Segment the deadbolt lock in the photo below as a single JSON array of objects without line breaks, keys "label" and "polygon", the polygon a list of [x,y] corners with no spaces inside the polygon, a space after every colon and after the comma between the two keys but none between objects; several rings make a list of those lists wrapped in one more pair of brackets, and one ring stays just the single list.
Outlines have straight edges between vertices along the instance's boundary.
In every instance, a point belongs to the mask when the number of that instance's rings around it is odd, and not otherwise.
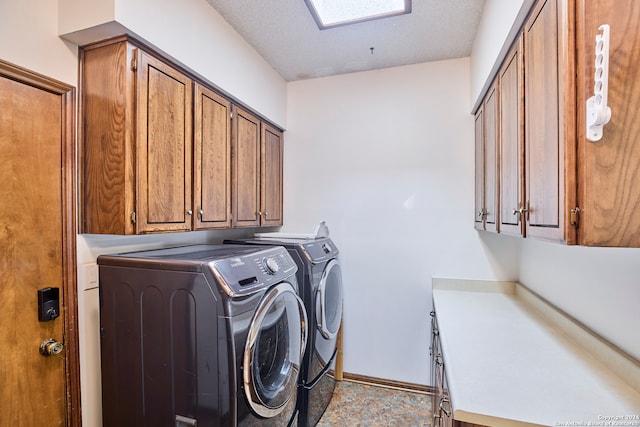
[{"label": "deadbolt lock", "polygon": [[63,350],[63,344],[59,342],[52,338],[49,338],[44,340],[40,346],[40,353],[46,356],[52,356],[60,354]]}]

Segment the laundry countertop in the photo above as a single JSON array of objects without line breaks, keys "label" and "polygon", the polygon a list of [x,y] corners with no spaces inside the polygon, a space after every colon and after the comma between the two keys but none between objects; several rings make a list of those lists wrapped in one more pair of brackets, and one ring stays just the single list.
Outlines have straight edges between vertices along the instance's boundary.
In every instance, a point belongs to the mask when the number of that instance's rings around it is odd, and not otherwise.
[{"label": "laundry countertop", "polygon": [[[592,349],[606,344],[588,333],[575,332],[575,337],[587,336],[586,340],[596,339],[588,344],[596,347],[585,346],[581,338],[574,339],[574,334],[566,331],[577,331],[568,318],[569,324],[562,325],[556,319],[565,317],[556,313],[551,318],[544,314],[555,309],[550,306],[541,310],[540,305],[546,304],[518,283],[434,279],[433,295],[454,419],[488,426],[640,426],[640,391],[632,386],[640,375],[640,365],[629,357],[618,354],[606,362],[596,355],[611,354],[612,350],[607,348]],[[618,374],[611,369],[612,363],[617,363]],[[625,381],[618,373],[627,372]]]}]

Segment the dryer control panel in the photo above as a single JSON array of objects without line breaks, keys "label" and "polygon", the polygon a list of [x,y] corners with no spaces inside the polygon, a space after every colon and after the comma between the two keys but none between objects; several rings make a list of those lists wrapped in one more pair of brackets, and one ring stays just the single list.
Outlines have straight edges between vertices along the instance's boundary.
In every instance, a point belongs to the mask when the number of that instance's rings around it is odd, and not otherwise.
[{"label": "dryer control panel", "polygon": [[324,238],[306,242],[302,245],[305,251],[306,255],[310,262],[314,263],[314,264],[338,257],[338,250],[334,243],[328,238]]}]

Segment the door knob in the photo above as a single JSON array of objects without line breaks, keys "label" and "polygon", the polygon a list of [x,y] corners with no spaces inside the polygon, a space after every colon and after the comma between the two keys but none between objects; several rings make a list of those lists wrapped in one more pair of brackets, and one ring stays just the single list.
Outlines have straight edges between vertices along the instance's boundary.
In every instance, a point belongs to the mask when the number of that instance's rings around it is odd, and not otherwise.
[{"label": "door knob", "polygon": [[63,350],[63,344],[59,342],[52,338],[49,338],[44,340],[40,346],[40,354],[47,356],[52,356],[60,354]]}]

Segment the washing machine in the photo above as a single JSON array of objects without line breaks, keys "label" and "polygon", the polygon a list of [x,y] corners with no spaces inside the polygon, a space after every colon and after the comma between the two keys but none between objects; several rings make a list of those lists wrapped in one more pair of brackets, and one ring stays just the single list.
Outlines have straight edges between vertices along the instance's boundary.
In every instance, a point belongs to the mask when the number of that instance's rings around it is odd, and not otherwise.
[{"label": "washing machine", "polygon": [[284,426],[297,424],[297,392],[307,336],[307,314],[298,293],[297,266],[286,249],[277,246],[261,247],[218,245],[194,245],[182,247],[113,255],[103,255],[98,258],[99,271],[103,423],[104,427],[119,426]]},{"label": "washing machine", "polygon": [[298,396],[298,426],[313,426],[317,423],[329,404],[335,387],[334,371],[337,352],[337,335],[341,324],[343,297],[343,288],[341,268],[338,256],[339,252],[337,247],[329,237],[307,238],[260,237],[256,238],[224,241],[226,243],[259,246],[279,245],[286,248],[298,267],[297,276],[300,295],[304,303],[309,321],[309,338],[304,358]]}]

